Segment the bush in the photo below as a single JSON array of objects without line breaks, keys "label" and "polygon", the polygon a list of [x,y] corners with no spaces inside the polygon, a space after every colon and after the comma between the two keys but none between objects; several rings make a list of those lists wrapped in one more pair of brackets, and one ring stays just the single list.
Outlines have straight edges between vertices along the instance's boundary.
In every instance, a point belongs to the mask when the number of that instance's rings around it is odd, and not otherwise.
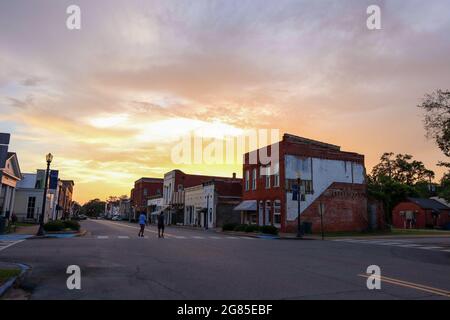
[{"label": "bush", "polygon": [[267,234],[277,235],[278,233],[278,229],[276,227],[269,225],[265,226],[260,227],[260,232]]},{"label": "bush", "polygon": [[228,224],[224,224],[222,227],[222,230],[225,231],[233,231],[238,224],[236,223],[226,223]]},{"label": "bush", "polygon": [[47,231],[62,231],[65,227],[64,222],[59,220],[55,221],[50,221],[45,224],[44,225],[44,230]]},{"label": "bush", "polygon": [[73,230],[78,231],[80,230],[80,226],[79,222],[78,222],[74,220],[66,220],[62,223],[64,224],[64,228],[67,228]]},{"label": "bush", "polygon": [[258,225],[248,225],[245,230],[245,232],[250,233],[254,232],[258,232],[260,229]]},{"label": "bush", "polygon": [[236,231],[245,232],[248,225],[244,224],[239,224],[241,225],[237,225],[234,229],[234,231]]}]

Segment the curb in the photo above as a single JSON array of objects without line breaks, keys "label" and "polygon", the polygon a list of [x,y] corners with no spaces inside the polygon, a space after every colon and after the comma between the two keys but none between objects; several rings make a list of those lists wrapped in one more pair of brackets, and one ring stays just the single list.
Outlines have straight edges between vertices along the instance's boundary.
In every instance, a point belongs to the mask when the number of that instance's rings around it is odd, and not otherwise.
[{"label": "curb", "polygon": [[21,271],[21,272],[19,275],[12,278],[5,283],[1,286],[0,287],[0,297],[2,297],[17,281],[22,279],[24,275],[30,268],[30,267],[24,264],[17,263],[19,264],[15,264],[20,267]]},{"label": "curb", "polygon": [[50,238],[57,239],[59,235],[60,236],[69,235],[73,235],[73,237],[79,237],[84,236],[87,234],[87,230],[82,230],[82,231],[75,233],[60,233],[50,234],[46,234],[42,236],[35,236],[37,235],[27,238],[28,239],[32,239],[30,240],[37,239],[41,239]]},{"label": "curb", "polygon": [[273,239],[275,240],[284,239],[277,235],[262,234],[252,233],[244,233],[229,231],[216,231],[216,233],[219,233],[232,236],[244,236],[253,238],[266,239]]}]

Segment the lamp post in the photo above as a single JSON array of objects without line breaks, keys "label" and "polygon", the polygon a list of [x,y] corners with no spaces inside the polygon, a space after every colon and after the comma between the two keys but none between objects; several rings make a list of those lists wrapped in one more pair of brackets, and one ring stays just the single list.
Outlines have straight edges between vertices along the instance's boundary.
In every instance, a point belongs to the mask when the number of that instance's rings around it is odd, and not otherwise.
[{"label": "lamp post", "polygon": [[298,207],[297,232],[297,236],[298,238],[302,238],[301,221],[301,175],[299,170],[297,173],[297,188],[298,196],[297,194]]},{"label": "lamp post", "polygon": [[46,172],[44,188],[43,199],[42,206],[42,210],[39,223],[39,229],[37,235],[37,236],[41,236],[45,234],[44,227],[44,218],[46,209],[46,205],[48,186],[48,182],[50,169],[50,165],[53,159],[53,155],[50,153],[46,155],[46,157],[47,167]]}]

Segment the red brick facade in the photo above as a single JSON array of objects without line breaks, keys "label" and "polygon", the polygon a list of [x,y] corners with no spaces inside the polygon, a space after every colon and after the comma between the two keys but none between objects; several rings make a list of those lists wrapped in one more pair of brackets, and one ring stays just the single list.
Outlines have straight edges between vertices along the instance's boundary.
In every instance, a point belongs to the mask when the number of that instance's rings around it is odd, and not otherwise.
[{"label": "red brick facade", "polygon": [[[450,223],[450,210],[439,210],[439,214],[433,215],[433,210],[431,209],[423,208],[417,204],[413,202],[409,201],[405,201],[400,203],[395,206],[392,212],[392,216],[393,226],[397,228],[413,228],[422,229],[427,228],[442,227],[449,223]],[[406,212],[411,211],[414,215],[414,219],[412,221],[408,221]]]},{"label": "red brick facade", "polygon": [[[257,154],[258,164],[249,164],[250,153],[244,154],[243,177],[243,200],[257,200],[257,212],[250,212],[253,222],[260,224],[274,224],[274,201],[281,202],[281,210],[280,232],[297,232],[297,220],[287,220],[287,200],[285,160],[285,155],[291,155],[303,158],[313,158],[335,160],[356,164],[364,166],[364,156],[356,153],[340,151],[340,147],[294,136],[285,134],[278,145],[279,151],[279,186],[273,186],[275,178],[272,174],[270,188],[266,188],[266,177],[259,172],[261,165]],[[325,230],[330,232],[339,231],[360,231],[368,228],[367,200],[367,194],[365,180],[361,183],[333,183],[302,212],[301,222],[312,222],[313,232],[320,232],[320,218],[318,208],[320,202],[325,204],[324,223]],[[256,190],[252,190],[252,177],[253,169],[257,169]],[[246,190],[246,171],[250,172],[249,190]],[[266,204],[269,204],[269,221],[266,221]],[[272,146],[268,146],[268,156],[272,151]],[[262,215],[259,211],[261,203],[263,207]],[[261,215],[263,220],[259,221]]]},{"label": "red brick facade", "polygon": [[135,182],[134,187],[131,192],[131,200],[134,211],[146,211],[148,199],[153,196],[158,195],[162,196],[163,188],[163,179],[151,178],[141,178]]}]

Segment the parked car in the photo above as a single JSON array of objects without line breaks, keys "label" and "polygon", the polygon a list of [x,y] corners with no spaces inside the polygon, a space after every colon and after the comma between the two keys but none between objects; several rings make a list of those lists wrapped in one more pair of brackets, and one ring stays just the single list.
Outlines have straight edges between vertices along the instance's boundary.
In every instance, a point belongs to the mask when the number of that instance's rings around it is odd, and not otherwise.
[{"label": "parked car", "polygon": [[120,216],[115,216],[111,219],[114,221],[120,221],[121,220]]},{"label": "parked car", "polygon": [[83,214],[82,214],[78,216],[80,220],[86,220],[87,218],[87,216]]}]

